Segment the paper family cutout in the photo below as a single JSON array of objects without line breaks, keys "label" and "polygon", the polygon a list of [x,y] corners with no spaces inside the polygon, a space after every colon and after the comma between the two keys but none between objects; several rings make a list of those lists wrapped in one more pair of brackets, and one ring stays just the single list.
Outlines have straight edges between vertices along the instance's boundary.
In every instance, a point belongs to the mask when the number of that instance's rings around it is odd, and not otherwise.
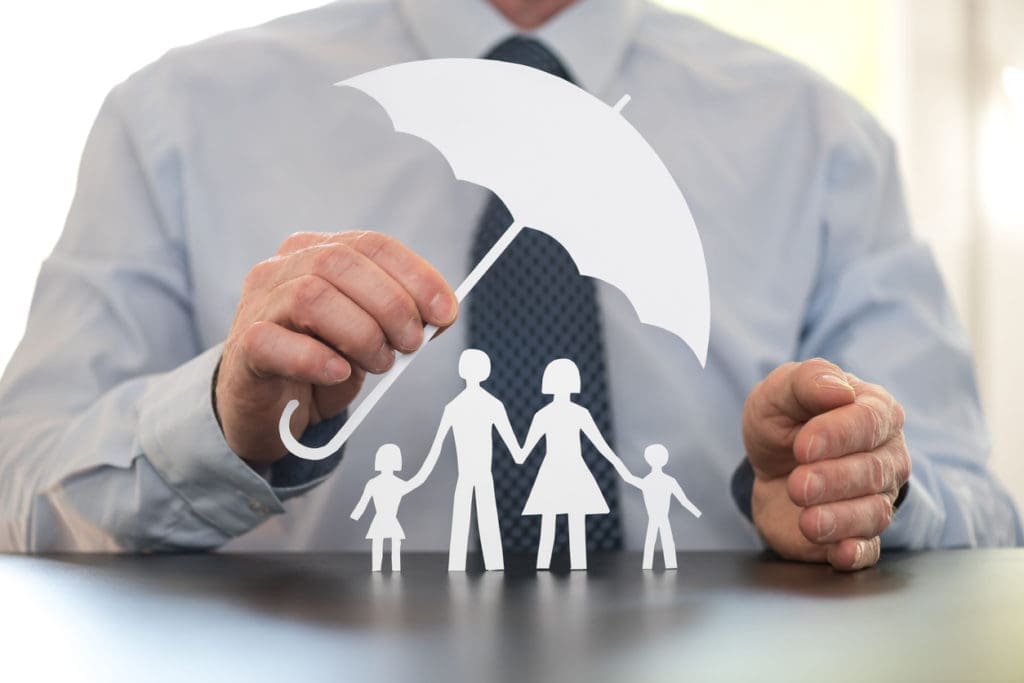
[{"label": "paper family cutout", "polygon": [[[491,190],[502,200],[514,218],[512,224],[454,291],[460,303],[526,225],[549,234],[567,250],[582,275],[604,280],[624,293],[642,322],[667,330],[687,344],[702,367],[706,362],[710,329],[710,302],[707,272],[701,240],[683,194],[654,149],[623,115],[628,94],[612,107],[570,82],[534,68],[496,60],[438,59],[402,63],[369,72],[337,83],[361,91],[381,105],[397,132],[414,135],[434,146],[447,160],[456,178]],[[450,569],[464,569],[470,507],[475,501],[486,567],[499,570],[502,561],[490,470],[490,429],[497,428],[511,450],[525,459],[543,435],[549,450],[523,513],[540,515],[542,532],[537,566],[548,566],[556,514],[568,514],[571,563],[574,568],[585,566],[584,516],[608,510],[579,455],[579,434],[586,435],[629,483],[641,489],[651,517],[645,548],[645,566],[650,564],[655,541],[660,538],[667,559],[673,543],[666,510],[672,496],[699,515],[662,469],[663,449],[649,452],[653,472],[642,478],[632,476],[610,450],[586,410],[571,401],[573,371],[578,385],[578,370],[559,360],[550,366],[553,401],[537,414],[521,451],[500,404],[479,386],[484,360],[470,354],[463,374],[468,386],[447,408],[423,469],[407,482],[397,476],[401,458],[396,446],[384,446],[378,454],[378,475],[369,483],[354,516],[372,499],[378,512],[370,530],[375,569],[382,563],[383,540],[392,541],[392,565],[399,568],[402,531],[396,517],[401,496],[419,485],[432,468],[448,430],[454,433],[461,472],[454,501]],[[428,325],[421,348],[410,354],[399,354],[393,366],[351,412],[339,432],[322,447],[304,446],[290,431],[290,421],[299,404],[289,400],[278,423],[281,439],[291,454],[315,461],[336,453],[433,336],[436,328]]]},{"label": "paper family cutout", "polygon": [[502,403],[480,385],[490,374],[490,358],[482,351],[468,348],[460,357],[459,372],[467,387],[445,407],[433,444],[419,471],[407,481],[396,475],[401,468],[401,452],[395,444],[382,445],[375,456],[375,469],[380,473],[368,482],[351,516],[358,521],[372,499],[376,511],[366,536],[371,542],[371,565],[374,572],[382,569],[385,540],[390,541],[392,571],[399,571],[403,531],[397,516],[401,498],[424,483],[436,465],[449,431],[453,436],[459,473],[455,489],[449,552],[449,571],[465,571],[471,511],[474,502],[485,570],[503,570],[504,563],[492,473],[492,433],[496,430],[517,464],[523,464],[543,437],[547,449],[522,514],[541,516],[541,531],[536,568],[550,569],[557,515],[567,514],[571,570],[587,569],[585,519],[587,514],[606,514],[610,511],[597,483],[582,457],[581,435],[588,438],[624,481],[640,490],[649,516],[642,566],[651,570],[656,542],[660,539],[666,569],[676,569],[675,545],[669,521],[669,510],[673,496],[698,519],[702,514],[685,495],[678,482],[664,471],[669,452],[661,443],[646,447],[645,457],[652,470],[644,477],[635,477],[605,441],[588,410],[571,400],[581,390],[579,368],[569,359],[552,360],[544,372],[541,391],[553,399],[534,416],[523,446],[519,444]]}]

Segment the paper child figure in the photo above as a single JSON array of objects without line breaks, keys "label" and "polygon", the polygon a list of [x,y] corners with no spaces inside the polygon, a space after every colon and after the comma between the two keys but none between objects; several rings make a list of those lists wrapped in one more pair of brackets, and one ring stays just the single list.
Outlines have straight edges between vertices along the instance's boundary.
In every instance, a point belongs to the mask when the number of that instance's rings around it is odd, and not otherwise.
[{"label": "paper child figure", "polygon": [[368,481],[362,495],[351,515],[352,520],[360,520],[371,499],[374,503],[375,513],[366,536],[371,541],[372,571],[381,571],[385,540],[391,540],[391,570],[397,572],[401,570],[401,543],[405,536],[397,517],[398,509],[402,497],[418,486],[412,480],[406,481],[394,474],[402,468],[401,451],[396,444],[384,444],[378,450],[375,457],[375,470],[380,473]]},{"label": "paper child figure", "polygon": [[492,472],[492,431],[496,430],[514,457],[519,454],[519,445],[503,404],[479,385],[490,376],[491,364],[486,352],[467,348],[460,357],[459,372],[467,387],[445,407],[432,447],[420,470],[410,481],[415,487],[423,482],[435,466],[449,430],[453,433],[458,467],[458,477],[454,495],[449,554],[449,571],[465,571],[471,509],[475,498],[477,522],[485,568],[489,570],[503,570],[503,556]]},{"label": "paper child figure", "polygon": [[568,515],[568,526],[571,570],[587,569],[585,518],[587,514],[608,514],[609,508],[594,477],[582,457],[581,433],[591,441],[600,453],[622,474],[629,472],[609,446],[586,408],[571,401],[571,395],[581,393],[580,371],[573,361],[563,358],[551,362],[545,370],[542,381],[542,393],[553,395],[552,402],[537,412],[532,421],[524,447],[516,460],[520,464],[525,461],[543,436],[546,440],[546,452],[522,515],[541,515],[541,529],[537,560],[537,569],[549,569],[553,549],[557,514]]},{"label": "paper child figure", "polygon": [[652,569],[655,544],[659,535],[666,569],[677,569],[677,562],[674,540],[669,520],[669,513],[672,497],[676,497],[682,505],[696,517],[700,518],[702,513],[685,495],[677,480],[663,471],[668,459],[668,451],[663,444],[654,444],[645,448],[644,458],[651,467],[651,472],[641,479],[623,470],[618,470],[625,481],[641,490],[648,515],[648,520],[643,557],[643,569]]}]

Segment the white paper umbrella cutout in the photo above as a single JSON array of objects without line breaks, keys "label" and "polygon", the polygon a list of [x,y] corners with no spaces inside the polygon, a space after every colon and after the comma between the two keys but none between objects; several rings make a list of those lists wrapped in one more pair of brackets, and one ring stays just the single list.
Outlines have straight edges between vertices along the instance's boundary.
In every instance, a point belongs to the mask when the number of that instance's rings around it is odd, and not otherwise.
[{"label": "white paper umbrella cutout", "polygon": [[[436,59],[402,63],[373,71],[337,83],[363,91],[383,106],[397,131],[414,135],[436,147],[450,164],[456,178],[488,188],[504,201],[515,221],[455,291],[460,303],[525,225],[543,231],[559,241],[584,275],[604,280],[624,293],[644,323],[658,326],[678,336],[705,365],[710,325],[709,285],[701,240],[685,199],[659,156],[621,113],[629,98],[625,95],[613,108],[570,82],[533,68],[494,60],[470,59]],[[278,424],[281,439],[292,454],[310,460],[324,459],[339,449],[419,351],[400,356],[329,443],[315,448],[303,445],[290,433],[290,419],[299,402],[289,401]],[[427,327],[422,350],[437,328]]]}]

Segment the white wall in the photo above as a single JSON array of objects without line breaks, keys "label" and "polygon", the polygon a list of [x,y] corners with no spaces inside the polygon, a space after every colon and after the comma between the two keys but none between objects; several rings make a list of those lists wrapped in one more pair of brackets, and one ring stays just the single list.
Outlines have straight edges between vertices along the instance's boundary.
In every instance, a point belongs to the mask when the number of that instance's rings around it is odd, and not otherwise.
[{"label": "white wall", "polygon": [[[984,394],[995,439],[993,466],[1014,489],[1024,510],[1024,415],[1020,388],[1024,383],[1024,185],[1024,3],[1019,0],[982,0],[974,2],[977,53],[975,71],[977,142],[975,149],[978,247],[974,270],[978,281],[978,336]],[[1010,74],[1017,75],[1011,84]]]},{"label": "white wall", "polygon": [[889,7],[889,36],[882,82],[885,89],[880,112],[898,141],[914,228],[933,247],[957,307],[968,328],[975,351],[980,388],[993,435],[992,467],[1024,507],[1024,429],[1017,388],[1024,380],[1024,322],[1019,294],[1024,288],[1024,102],[1013,103],[1002,85],[1007,67],[1024,67],[1024,4],[1018,0],[893,0]]}]

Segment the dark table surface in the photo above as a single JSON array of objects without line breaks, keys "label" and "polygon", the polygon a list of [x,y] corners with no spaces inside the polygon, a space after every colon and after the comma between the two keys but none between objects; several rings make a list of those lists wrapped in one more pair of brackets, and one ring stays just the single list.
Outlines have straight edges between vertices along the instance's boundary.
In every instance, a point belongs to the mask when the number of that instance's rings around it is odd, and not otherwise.
[{"label": "dark table surface", "polygon": [[556,558],[555,572],[534,572],[531,558],[507,558],[508,570],[498,573],[474,571],[449,575],[443,555],[405,554],[402,574],[371,574],[367,555],[335,554],[123,556],[100,555],[0,556],[0,680],[257,681],[473,681],[880,680],[1024,680],[1024,549],[886,555],[877,568],[848,575],[750,553],[680,553],[679,571],[642,571],[637,554],[592,556],[588,572],[567,572],[565,558]]}]

